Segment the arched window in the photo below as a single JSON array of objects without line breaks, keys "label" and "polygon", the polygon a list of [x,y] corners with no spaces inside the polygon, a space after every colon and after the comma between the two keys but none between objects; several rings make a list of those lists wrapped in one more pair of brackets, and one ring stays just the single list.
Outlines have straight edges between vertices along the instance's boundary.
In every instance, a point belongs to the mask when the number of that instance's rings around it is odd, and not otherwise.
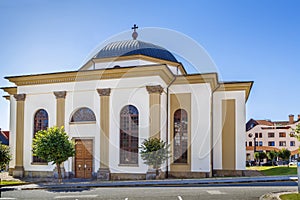
[{"label": "arched window", "polygon": [[139,130],[139,114],[137,108],[131,105],[128,105],[122,108],[120,115],[120,164],[138,164],[138,142],[139,138],[138,134]]},{"label": "arched window", "polygon": [[[42,130],[46,130],[48,127],[48,112],[43,109],[41,109],[37,111],[34,116],[34,126],[33,131],[34,129],[33,136],[34,138],[35,136],[35,135],[38,131]],[[33,162],[38,163],[46,163],[46,161],[39,158],[40,157],[34,156],[33,157]]]},{"label": "arched window", "polygon": [[188,153],[188,119],[187,112],[183,109],[178,109],[174,114],[174,163],[187,163]]},{"label": "arched window", "polygon": [[80,108],[73,114],[71,118],[71,122],[95,122],[96,120],[96,118],[94,112],[90,109],[86,107],[81,107],[83,108]]}]

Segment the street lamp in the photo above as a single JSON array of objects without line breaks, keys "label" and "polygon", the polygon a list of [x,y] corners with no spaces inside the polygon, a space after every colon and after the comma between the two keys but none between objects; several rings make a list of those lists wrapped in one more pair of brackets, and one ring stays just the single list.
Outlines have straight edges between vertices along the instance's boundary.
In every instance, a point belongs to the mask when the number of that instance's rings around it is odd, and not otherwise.
[{"label": "street lamp", "polygon": [[252,138],[254,139],[254,154],[256,151],[256,137]]},{"label": "street lamp", "polygon": [[[255,159],[256,145],[256,137],[255,135],[253,139],[254,141],[254,161]],[[248,136],[249,136],[251,139],[253,135],[251,132]]]}]

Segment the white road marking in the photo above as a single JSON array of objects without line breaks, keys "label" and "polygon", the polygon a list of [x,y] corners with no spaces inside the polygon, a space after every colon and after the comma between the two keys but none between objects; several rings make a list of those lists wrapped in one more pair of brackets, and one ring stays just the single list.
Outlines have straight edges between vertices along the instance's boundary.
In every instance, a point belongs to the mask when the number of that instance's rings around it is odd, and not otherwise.
[{"label": "white road marking", "polygon": [[4,197],[2,198],[0,198],[0,200],[12,200],[17,198],[12,198],[6,197],[8,198]]},{"label": "white road marking", "polygon": [[125,200],[128,200],[128,198],[125,198]]},{"label": "white road marking", "polygon": [[180,196],[177,196],[179,200],[183,200],[184,199]]},{"label": "white road marking", "polygon": [[71,196],[57,196],[53,199],[63,199],[67,198],[74,199],[89,198],[94,198],[98,196],[99,195],[75,195],[77,196],[73,195],[74,196],[69,195]]},{"label": "white road marking", "polygon": [[218,190],[207,190],[208,193],[212,195],[225,194],[225,193]]}]

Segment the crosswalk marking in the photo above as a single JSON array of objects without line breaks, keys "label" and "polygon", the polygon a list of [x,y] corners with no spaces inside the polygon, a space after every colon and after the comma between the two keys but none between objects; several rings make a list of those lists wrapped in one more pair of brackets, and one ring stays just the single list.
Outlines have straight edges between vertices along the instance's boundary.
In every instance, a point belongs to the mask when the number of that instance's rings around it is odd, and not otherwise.
[{"label": "crosswalk marking", "polygon": [[57,196],[53,199],[63,199],[68,198],[73,199],[88,198],[94,198],[98,196],[99,195],[75,195],[77,196],[73,195],[69,195],[71,196]]},{"label": "crosswalk marking", "polygon": [[208,193],[212,195],[225,194],[225,193],[218,190],[207,190]]},{"label": "crosswalk marking", "polygon": [[184,199],[180,196],[176,196],[178,197],[178,200],[182,200]]}]

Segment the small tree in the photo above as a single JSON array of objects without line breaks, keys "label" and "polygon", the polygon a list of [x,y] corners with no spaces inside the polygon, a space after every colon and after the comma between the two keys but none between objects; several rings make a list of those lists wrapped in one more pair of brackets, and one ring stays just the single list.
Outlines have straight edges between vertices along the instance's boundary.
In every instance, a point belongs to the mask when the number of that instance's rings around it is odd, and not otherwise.
[{"label": "small tree", "polygon": [[256,160],[257,158],[259,161],[259,167],[261,163],[261,159],[265,159],[266,157],[266,153],[262,151],[258,152],[255,152],[254,156]]},{"label": "small tree", "polygon": [[272,163],[272,166],[274,166],[274,162],[276,157],[278,156],[278,153],[276,151],[272,150],[268,152],[267,151],[267,155],[268,159],[270,159]]},{"label": "small tree", "polygon": [[289,166],[289,160],[291,153],[288,149],[282,148],[284,149],[281,149],[278,153],[278,157],[280,157],[283,161],[287,161],[287,165]]},{"label": "small tree", "polygon": [[0,170],[4,170],[11,159],[11,157],[10,150],[8,146],[2,144],[0,140]]},{"label": "small tree", "polygon": [[299,123],[297,124],[295,129],[293,129],[295,132],[296,133],[292,135],[295,137],[300,141],[300,123]]},{"label": "small tree", "polygon": [[144,161],[144,163],[148,165],[149,166],[153,166],[153,167],[156,171],[156,175],[158,175],[158,173],[159,169],[164,162],[169,158],[169,153],[170,153],[168,149],[170,147],[165,142],[157,138],[151,138],[144,140],[144,142],[142,144],[140,154],[141,152],[141,156]]},{"label": "small tree", "polygon": [[60,165],[70,157],[74,156],[75,154],[75,146],[74,142],[70,141],[68,136],[64,129],[64,127],[59,128],[57,127],[51,127],[46,130],[42,130],[37,132],[34,139],[33,140],[33,146],[32,144],[33,151],[33,155],[45,160],[48,162],[52,162],[52,164],[56,164],[56,165],[58,172],[58,179],[60,183],[62,180],[61,170]]}]

